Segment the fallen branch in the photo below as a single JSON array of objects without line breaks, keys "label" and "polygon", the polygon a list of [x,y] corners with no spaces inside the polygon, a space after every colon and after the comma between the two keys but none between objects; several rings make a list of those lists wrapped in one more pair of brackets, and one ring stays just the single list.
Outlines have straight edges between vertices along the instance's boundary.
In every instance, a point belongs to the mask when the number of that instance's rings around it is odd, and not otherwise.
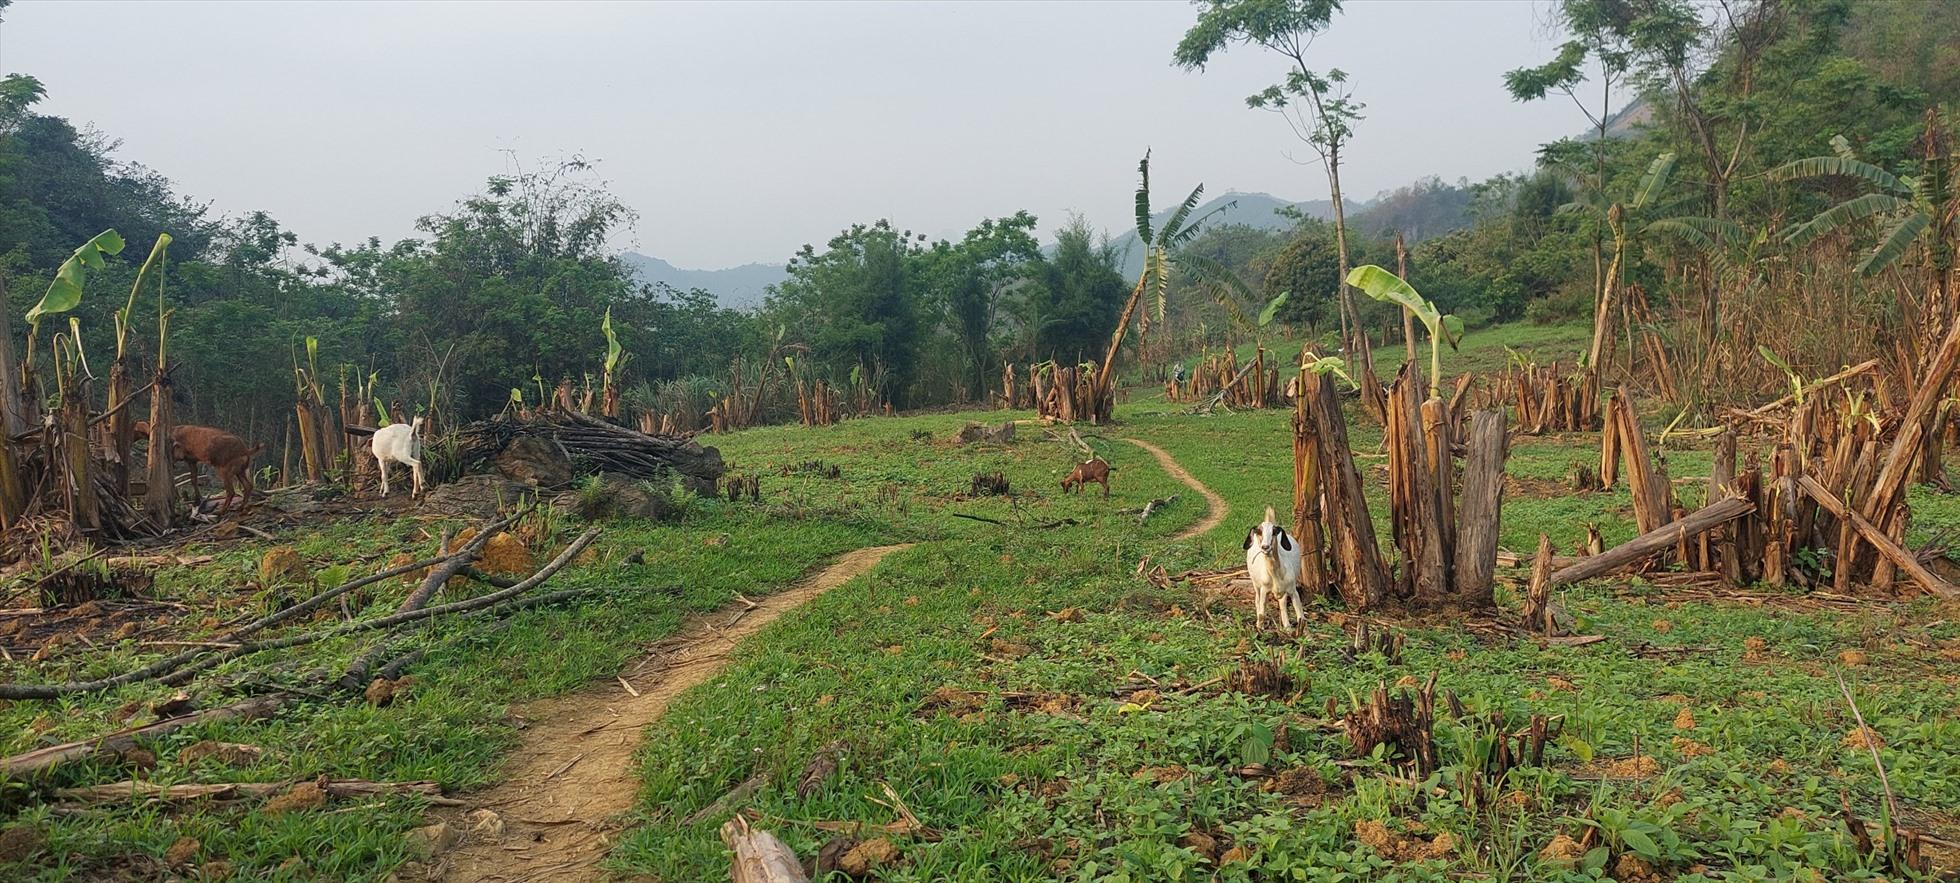
[{"label": "fallen branch", "polygon": [[1139,523],[1146,522],[1156,508],[1170,505],[1176,502],[1178,496],[1174,494],[1163,498],[1150,500],[1142,507],[1138,519]]},{"label": "fallen branch", "polygon": [[117,755],[136,747],[139,741],[154,739],[192,725],[223,721],[248,721],[272,715],[292,697],[284,692],[258,696],[225,706],[202,710],[139,727],[127,729],[94,738],[50,746],[10,757],[0,762],[0,771],[6,779],[24,779],[43,774],[61,765],[80,761],[99,755]]},{"label": "fallen branch", "polygon": [[1675,546],[1686,537],[1693,537],[1712,528],[1745,516],[1757,510],[1755,504],[1739,497],[1729,497],[1717,501],[1680,519],[1660,526],[1598,555],[1583,558],[1571,565],[1551,573],[1546,583],[1547,587],[1572,583],[1604,575],[1641,562],[1658,553]]},{"label": "fallen branch", "polygon": [[[556,558],[529,578],[503,590],[465,601],[411,610],[373,619],[346,623],[325,629],[266,641],[242,643],[233,648],[212,653],[200,648],[159,661],[136,671],[93,681],[46,684],[0,684],[0,698],[49,698],[76,693],[94,692],[133,682],[161,678],[179,680],[233,659],[261,652],[311,644],[326,639],[381,629],[455,612],[467,612],[489,607],[526,591],[553,575],[595,539],[599,529],[593,528],[580,535]],[[261,628],[272,616],[222,637],[223,642],[234,643],[238,634],[248,634]]]},{"label": "fallen branch", "polygon": [[768,778],[766,773],[757,773],[737,785],[708,805],[684,818],[683,824],[691,826],[709,818],[723,814],[739,803],[746,800],[767,784]]},{"label": "fallen branch", "polygon": [[1872,359],[1827,377],[1812,382],[1801,389],[1769,403],[1747,411],[1736,411],[1739,415],[1752,418],[1758,417],[1794,402],[1800,394],[1805,396],[1824,387],[1866,372],[1878,367],[1880,363],[1878,359]]},{"label": "fallen branch", "polygon": [[1838,519],[1849,521],[1863,539],[1930,593],[1943,598],[1960,598],[1960,591],[1929,570],[1917,557],[1901,547],[1889,536],[1856,511],[1852,509],[1809,475],[1801,475],[1797,480],[1799,485],[1812,499]]},{"label": "fallen branch", "polygon": [[[1020,527],[1022,526],[990,517],[960,513],[948,513],[954,517],[994,524],[1003,526]],[[1043,530],[1057,527],[1074,525],[1078,523],[1076,519],[1070,518],[1062,519],[1032,526],[1032,529]]]},{"label": "fallen branch", "polygon": [[[291,782],[190,784],[162,785],[147,781],[132,780],[84,787],[58,789],[54,794],[65,803],[83,805],[140,800],[163,802],[177,802],[202,799],[229,800],[272,796],[291,787]],[[441,784],[431,781],[407,782],[376,782],[361,780],[327,780],[318,784],[327,795],[337,797],[357,797],[400,794],[419,794],[432,804],[442,806],[465,806],[467,801],[444,797]]]}]

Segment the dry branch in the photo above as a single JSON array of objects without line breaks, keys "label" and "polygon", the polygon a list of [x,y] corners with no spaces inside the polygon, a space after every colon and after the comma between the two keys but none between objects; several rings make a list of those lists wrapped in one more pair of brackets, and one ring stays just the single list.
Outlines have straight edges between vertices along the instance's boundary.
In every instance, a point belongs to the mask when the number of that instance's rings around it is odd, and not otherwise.
[{"label": "dry branch", "polygon": [[290,699],[289,693],[276,693],[255,697],[217,708],[207,709],[98,737],[43,748],[10,757],[0,762],[0,771],[8,779],[21,779],[37,776],[64,764],[80,761],[101,754],[115,755],[136,747],[139,741],[153,739],[192,725],[223,721],[247,721],[272,715]]},{"label": "dry branch", "polygon": [[1960,591],[1933,573],[1911,553],[1896,543],[1892,538],[1838,498],[1808,474],[1797,478],[1798,486],[1823,508],[1838,518],[1848,520],[1863,538],[1899,569],[1932,594],[1945,598],[1960,598]]},{"label": "dry branch", "polygon": [[[292,787],[290,782],[260,783],[228,783],[163,785],[145,781],[132,780],[120,782],[56,790],[55,795],[66,803],[84,805],[138,800],[172,802],[202,799],[228,800],[271,796]],[[319,783],[325,794],[336,797],[357,797],[398,794],[416,794],[439,806],[464,806],[466,801],[444,797],[441,784],[431,781],[405,782],[375,782],[363,780],[325,780]]]},{"label": "dry branch", "polygon": [[1650,557],[1678,545],[1682,537],[1692,537],[1712,528],[1756,512],[1756,505],[1739,497],[1729,497],[1715,502],[1675,522],[1664,524],[1602,554],[1583,558],[1571,565],[1550,574],[1546,581],[1547,587],[1572,583],[1604,575],[1644,561]]}]

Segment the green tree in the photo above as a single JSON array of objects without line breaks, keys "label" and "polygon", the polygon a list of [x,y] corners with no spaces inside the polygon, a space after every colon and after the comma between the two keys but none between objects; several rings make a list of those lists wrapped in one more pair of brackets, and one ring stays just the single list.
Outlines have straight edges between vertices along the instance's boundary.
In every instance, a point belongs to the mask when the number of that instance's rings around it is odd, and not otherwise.
[{"label": "green tree", "polygon": [[1033,234],[1037,218],[1023,210],[1010,217],[984,220],[957,243],[940,241],[929,251],[930,280],[965,362],[964,386],[971,397],[979,398],[999,369],[998,346],[994,338],[1008,292],[1027,281],[1031,268],[1040,260],[1040,246]]},{"label": "green tree", "polygon": [[1121,273],[1121,253],[1103,237],[1098,237],[1085,220],[1076,216],[1057,231],[1054,253],[1033,269],[1034,283],[1026,288],[1023,303],[1030,359],[1073,363],[1084,361],[1108,338],[1130,290]]},{"label": "green tree", "polygon": [[1212,57],[1233,45],[1254,45],[1280,55],[1289,65],[1284,79],[1247,98],[1248,107],[1275,111],[1287,120],[1295,135],[1318,155],[1330,187],[1339,272],[1332,281],[1338,295],[1343,326],[1343,341],[1356,353],[1353,325],[1359,320],[1345,284],[1349,264],[1345,206],[1340,180],[1342,150],[1351,138],[1365,105],[1353,98],[1345,72],[1335,69],[1317,73],[1307,62],[1307,52],[1314,38],[1329,26],[1333,14],[1341,9],[1340,0],[1198,0],[1199,17],[1175,48],[1174,61],[1186,70],[1203,70]]},{"label": "green tree", "polygon": [[896,229],[885,219],[871,225],[856,224],[833,238],[822,252],[807,244],[788,265],[789,278],[777,286],[766,308],[791,334],[809,347],[811,360],[839,382],[857,370],[882,395],[901,407],[909,405],[909,388],[920,355],[925,278],[924,236]]}]

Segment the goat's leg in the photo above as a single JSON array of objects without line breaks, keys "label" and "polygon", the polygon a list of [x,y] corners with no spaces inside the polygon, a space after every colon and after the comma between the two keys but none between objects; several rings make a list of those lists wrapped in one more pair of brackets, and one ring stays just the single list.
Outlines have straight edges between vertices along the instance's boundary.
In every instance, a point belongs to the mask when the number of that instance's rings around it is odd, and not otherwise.
[{"label": "goat's leg", "polygon": [[390,494],[389,479],[389,461],[385,458],[376,456],[381,484],[381,498],[385,499]]},{"label": "goat's leg", "polygon": [[1108,478],[1105,476],[1101,481],[1102,486],[1104,491],[1103,496],[1107,500],[1110,495],[1110,490]]},{"label": "goat's leg", "polygon": [[1255,609],[1256,613],[1255,624],[1256,631],[1263,631],[1266,605],[1267,587],[1261,582],[1255,580]]},{"label": "goat's leg", "polygon": [[420,498],[423,493],[423,470],[420,458],[411,458],[407,461],[411,469],[412,487],[412,498]]}]

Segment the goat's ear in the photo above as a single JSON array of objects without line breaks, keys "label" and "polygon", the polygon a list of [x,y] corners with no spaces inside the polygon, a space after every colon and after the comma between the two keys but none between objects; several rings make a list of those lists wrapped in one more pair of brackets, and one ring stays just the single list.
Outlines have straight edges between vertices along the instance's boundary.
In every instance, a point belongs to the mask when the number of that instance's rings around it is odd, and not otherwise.
[{"label": "goat's ear", "polygon": [[1257,532],[1257,526],[1247,531],[1242,549],[1250,550]]},{"label": "goat's ear", "polygon": [[1279,535],[1280,547],[1282,551],[1291,552],[1294,548],[1289,534],[1281,528],[1277,530]]}]

